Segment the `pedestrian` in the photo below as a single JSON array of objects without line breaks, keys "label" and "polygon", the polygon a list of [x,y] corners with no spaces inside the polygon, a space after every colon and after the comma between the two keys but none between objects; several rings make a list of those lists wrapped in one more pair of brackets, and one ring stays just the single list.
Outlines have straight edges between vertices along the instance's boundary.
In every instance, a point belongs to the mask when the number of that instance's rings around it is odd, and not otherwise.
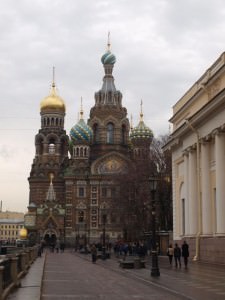
[{"label": "pedestrian", "polygon": [[170,244],[167,250],[167,254],[169,258],[169,262],[171,266],[172,264],[173,257],[174,253],[174,250],[172,244]]},{"label": "pedestrian", "polygon": [[97,258],[97,249],[94,243],[91,247],[92,262],[93,263],[95,263]]},{"label": "pedestrian", "polygon": [[59,252],[60,244],[59,240],[57,239],[55,247],[57,254]]},{"label": "pedestrian", "polygon": [[189,246],[186,242],[185,240],[182,245],[182,256],[184,260],[185,269],[187,269],[188,262],[189,252]]},{"label": "pedestrian", "polygon": [[65,244],[62,240],[60,244],[60,252],[63,253],[65,248]]},{"label": "pedestrian", "polygon": [[38,246],[38,257],[41,257],[42,253],[42,247],[40,243]]},{"label": "pedestrian", "polygon": [[175,267],[177,268],[179,262],[179,267],[181,267],[181,248],[177,245],[179,244],[175,243],[174,251]]}]

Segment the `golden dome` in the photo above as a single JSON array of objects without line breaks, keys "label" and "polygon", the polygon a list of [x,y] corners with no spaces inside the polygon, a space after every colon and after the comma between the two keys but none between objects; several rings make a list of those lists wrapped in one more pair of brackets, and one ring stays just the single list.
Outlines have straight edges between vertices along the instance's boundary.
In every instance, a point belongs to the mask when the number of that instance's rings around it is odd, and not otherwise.
[{"label": "golden dome", "polygon": [[26,228],[22,228],[19,233],[20,239],[26,239],[27,237],[27,229]]},{"label": "golden dome", "polygon": [[65,104],[63,99],[57,95],[55,85],[53,81],[51,91],[49,96],[46,97],[41,101],[40,106],[41,111],[48,110],[59,110],[63,112],[65,112]]}]

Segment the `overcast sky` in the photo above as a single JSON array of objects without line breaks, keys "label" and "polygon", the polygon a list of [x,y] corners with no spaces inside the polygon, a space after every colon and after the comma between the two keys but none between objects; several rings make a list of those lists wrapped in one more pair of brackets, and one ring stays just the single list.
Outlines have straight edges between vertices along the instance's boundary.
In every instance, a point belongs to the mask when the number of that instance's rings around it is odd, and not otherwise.
[{"label": "overcast sky", "polygon": [[100,59],[106,48],[108,30],[111,34],[111,48],[117,59],[114,69],[115,85],[123,94],[123,106],[127,107],[128,117],[133,114],[133,124],[138,125],[141,98],[143,101],[144,121],[153,131],[156,137],[162,134],[168,133],[169,127],[168,119],[172,116],[172,107],[179,99],[219,56],[224,51],[225,29],[225,1],[218,0],[94,0],[0,0],[0,101],[1,105],[0,122],[0,198],[3,202],[3,210],[26,211],[29,199],[29,187],[27,179],[35,153],[34,138],[40,128],[40,101],[49,94],[52,77],[52,66],[56,68],[55,79],[60,96],[65,100],[67,106],[65,125],[67,133],[76,122],[80,106],[80,98],[83,97],[84,118],[88,118],[90,109],[94,104],[94,93],[101,88],[104,73]]}]

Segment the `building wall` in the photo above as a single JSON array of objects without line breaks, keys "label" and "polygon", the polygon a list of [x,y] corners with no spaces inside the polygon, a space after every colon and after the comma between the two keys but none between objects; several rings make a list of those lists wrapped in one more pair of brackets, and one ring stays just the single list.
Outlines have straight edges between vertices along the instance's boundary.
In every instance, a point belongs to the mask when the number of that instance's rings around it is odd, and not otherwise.
[{"label": "building wall", "polygon": [[207,71],[174,106],[174,114],[170,121],[174,124],[174,129],[169,142],[165,147],[172,149],[173,189],[174,228],[173,233],[174,240],[179,241],[186,239],[191,244],[191,253],[195,259],[210,260],[225,263],[225,220],[224,216],[225,206],[225,187],[224,183],[225,173],[225,63],[225,57],[224,52],[218,59]]},{"label": "building wall", "polygon": [[6,242],[10,243],[14,243],[16,240],[20,238],[19,234],[24,225],[24,215],[23,213],[13,212],[5,211],[7,212],[0,212],[0,240],[2,243],[6,243]]}]

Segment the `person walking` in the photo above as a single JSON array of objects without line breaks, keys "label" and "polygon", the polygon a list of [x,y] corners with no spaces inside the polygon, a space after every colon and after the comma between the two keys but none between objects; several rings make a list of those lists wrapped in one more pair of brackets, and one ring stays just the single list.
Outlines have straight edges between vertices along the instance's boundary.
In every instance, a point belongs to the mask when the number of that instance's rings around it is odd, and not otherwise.
[{"label": "person walking", "polygon": [[176,242],[174,249],[174,252],[175,266],[177,268],[179,262],[179,266],[181,269],[181,249]]},{"label": "person walking", "polygon": [[56,251],[56,253],[59,253],[60,243],[58,239],[57,239],[55,247]]},{"label": "person walking", "polygon": [[171,266],[172,264],[174,252],[174,248],[173,250],[172,244],[170,244],[167,250],[167,254],[169,258],[169,262]]},{"label": "person walking", "polygon": [[182,245],[182,256],[184,260],[185,269],[187,269],[188,262],[189,252],[189,246],[186,242],[185,240]]},{"label": "person walking", "polygon": [[94,243],[91,247],[92,262],[92,263],[96,263],[97,255],[97,249]]}]

